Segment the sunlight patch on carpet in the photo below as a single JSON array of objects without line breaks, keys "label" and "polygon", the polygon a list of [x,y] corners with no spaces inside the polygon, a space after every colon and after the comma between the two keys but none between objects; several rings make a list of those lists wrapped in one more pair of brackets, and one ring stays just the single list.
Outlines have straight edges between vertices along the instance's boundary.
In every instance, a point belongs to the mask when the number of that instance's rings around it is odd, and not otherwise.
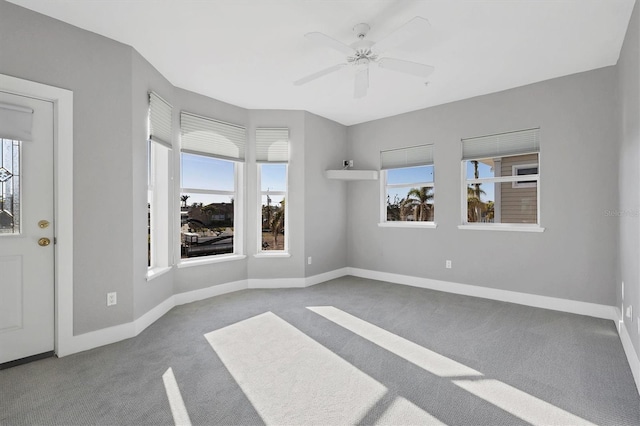
[{"label": "sunlight patch on carpet", "polygon": [[[586,420],[516,388],[496,380],[483,378],[483,374],[455,361],[427,349],[332,306],[309,307],[306,308],[320,315],[398,356],[407,360],[429,372],[445,378],[451,378],[454,384],[493,405],[534,425],[582,425],[595,426],[590,422]],[[478,376],[465,381],[461,378]],[[460,380],[455,380],[456,375]]]},{"label": "sunlight patch on carpet", "polygon": [[481,373],[449,358],[432,351],[390,332],[358,318],[332,306],[323,306],[321,307],[308,307],[308,309],[324,317],[350,331],[360,336],[431,373],[441,377],[482,376]]},{"label": "sunlight patch on carpet", "polygon": [[577,416],[529,394],[497,380],[485,379],[487,380],[454,380],[453,382],[461,388],[534,425],[574,425],[572,426],[584,425],[595,426],[594,424]]},{"label": "sunlight patch on carpet", "polygon": [[[387,393],[387,388],[270,311],[215,331],[205,334],[207,340],[241,388],[266,424],[355,424]],[[417,407],[409,407],[411,418],[421,418],[421,424],[434,423],[431,416]],[[388,423],[399,423],[392,418],[400,411],[395,408],[388,415]],[[400,402],[405,407],[409,406],[405,403]]]},{"label": "sunlight patch on carpet", "polygon": [[411,402],[404,398],[400,397],[396,397],[393,402],[383,414],[375,423],[375,425],[391,425],[445,425],[443,423]]},{"label": "sunlight patch on carpet", "polygon": [[172,369],[170,367],[162,376],[166,392],[169,402],[175,425],[178,426],[191,426],[191,422],[179,388]]}]

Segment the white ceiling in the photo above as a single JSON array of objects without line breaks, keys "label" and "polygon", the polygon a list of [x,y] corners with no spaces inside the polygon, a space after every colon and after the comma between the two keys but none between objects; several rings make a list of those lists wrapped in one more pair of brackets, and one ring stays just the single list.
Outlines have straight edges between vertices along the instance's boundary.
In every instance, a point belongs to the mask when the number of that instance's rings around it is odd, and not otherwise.
[{"label": "white ceiling", "polygon": [[[358,123],[520,86],[547,79],[612,65],[617,62],[635,0],[385,0],[80,0],[8,0],[14,3],[132,46],[176,86],[245,108],[306,110],[347,125]],[[351,28],[364,21],[371,26],[367,39],[377,41],[416,16],[427,18],[432,26],[425,36],[410,41],[389,52],[387,56],[433,65],[435,69],[426,87],[424,79],[372,67],[368,95],[361,99],[353,99],[353,70],[347,68],[302,86],[293,86],[292,81],[345,60],[341,53],[317,45],[303,37],[306,32],[319,31],[348,44],[356,40]]]}]

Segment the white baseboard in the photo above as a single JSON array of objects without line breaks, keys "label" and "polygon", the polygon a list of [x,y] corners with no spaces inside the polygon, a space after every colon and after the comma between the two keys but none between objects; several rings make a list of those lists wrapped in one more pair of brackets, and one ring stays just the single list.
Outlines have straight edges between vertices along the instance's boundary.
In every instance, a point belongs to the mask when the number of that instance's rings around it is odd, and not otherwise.
[{"label": "white baseboard", "polygon": [[176,306],[185,304],[233,292],[243,290],[248,288],[247,280],[241,280],[233,282],[211,286],[206,288],[180,293],[176,294],[173,296]]},{"label": "white baseboard", "polygon": [[263,279],[252,279],[254,278],[246,280],[248,281],[248,288],[253,289],[266,289],[289,288],[301,288],[305,287],[305,278],[285,278]]},{"label": "white baseboard", "polygon": [[[640,393],[640,360],[632,343],[626,324],[619,319],[616,323],[621,341],[628,361],[630,366],[635,383],[639,393]],[[620,310],[616,308],[616,311],[618,318],[622,318]]]},{"label": "white baseboard", "polygon": [[135,323],[132,322],[110,327],[66,338],[64,346],[58,347],[57,356],[61,357],[88,350],[120,341],[135,336]]},{"label": "white baseboard", "polygon": [[327,272],[304,278],[286,278],[264,279],[248,279],[248,288],[253,289],[266,289],[289,288],[303,288],[347,275],[349,268],[343,268]]},{"label": "white baseboard", "polygon": [[175,306],[174,296],[167,299],[141,316],[133,322],[134,326],[134,335],[135,337],[164,315]]},{"label": "white baseboard", "polygon": [[342,277],[343,276],[349,275],[349,268],[345,267],[339,269],[320,274],[308,277],[305,278],[305,285],[306,287],[318,284],[323,282]]},{"label": "white baseboard", "polygon": [[[452,293],[496,300],[613,320],[617,321],[619,317],[615,307],[496,289],[382,272],[348,267],[304,278],[260,279],[242,280],[176,294],[170,297],[132,322],[68,338],[64,352],[58,353],[60,357],[102,346],[136,336],[164,315],[175,306],[250,288],[303,288],[333,279],[348,275]],[[636,382],[640,382],[640,364],[631,343],[628,333],[623,337],[626,330],[624,327],[621,336]]]},{"label": "white baseboard", "polygon": [[501,301],[541,308],[613,320],[617,320],[616,307],[591,303],[570,300],[504,290],[437,280],[376,271],[348,267],[349,275],[371,279],[452,293]]},{"label": "white baseboard", "polygon": [[212,286],[205,288],[176,294],[168,298],[132,322],[110,327],[79,335],[71,336],[66,338],[62,350],[59,349],[57,355],[61,357],[84,351],[134,337],[139,334],[164,315],[175,306],[181,305],[233,292],[250,288],[301,288],[343,276],[347,274],[347,267],[342,269],[304,278],[258,279],[243,280]]}]

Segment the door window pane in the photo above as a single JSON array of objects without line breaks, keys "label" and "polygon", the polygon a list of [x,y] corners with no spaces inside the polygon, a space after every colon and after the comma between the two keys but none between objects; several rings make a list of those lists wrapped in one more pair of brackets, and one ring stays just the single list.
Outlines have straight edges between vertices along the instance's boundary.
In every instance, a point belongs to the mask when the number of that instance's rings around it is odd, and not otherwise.
[{"label": "door window pane", "polygon": [[20,180],[20,141],[1,139],[0,152],[0,235],[7,234],[20,234],[21,201]]}]

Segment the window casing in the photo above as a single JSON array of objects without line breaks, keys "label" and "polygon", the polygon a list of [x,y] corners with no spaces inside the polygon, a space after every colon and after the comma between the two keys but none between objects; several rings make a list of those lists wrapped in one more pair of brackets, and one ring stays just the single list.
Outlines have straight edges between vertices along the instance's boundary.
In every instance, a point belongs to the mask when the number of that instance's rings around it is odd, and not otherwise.
[{"label": "window casing", "polygon": [[488,229],[529,230],[536,228],[540,231],[540,218],[539,129],[526,130],[462,140],[463,157],[462,164],[462,226],[481,227]]},{"label": "window casing", "polygon": [[289,128],[256,128],[256,156],[258,184],[257,214],[258,220],[257,238],[258,244],[257,251],[258,255],[281,255],[288,254],[289,248],[288,180],[289,142]]},{"label": "window casing", "polygon": [[240,254],[241,245],[238,241],[238,201],[239,197],[238,176],[241,172],[241,163],[195,154],[182,152],[181,157],[181,205],[180,212],[181,222],[180,226],[181,260],[195,257]]},{"label": "window casing", "polygon": [[172,172],[172,108],[170,104],[154,92],[149,92],[148,134],[147,154],[148,166],[147,182],[148,260],[147,264],[148,268],[147,279],[169,268],[172,263],[171,242],[171,201],[173,197]]},{"label": "window casing", "polygon": [[433,154],[433,145],[421,145],[421,146],[391,150],[381,152],[381,201],[380,226],[418,226],[435,227],[435,192]]},{"label": "window casing", "polygon": [[259,220],[258,236],[260,234],[258,253],[288,253],[288,205],[286,201],[288,197],[287,189],[288,175],[288,164],[258,163],[259,197],[258,205],[260,210],[258,214]]},{"label": "window casing", "polygon": [[223,260],[227,258],[232,259],[243,253],[243,235],[242,231],[243,215],[243,171],[245,148],[245,131],[244,127],[188,113],[181,112],[181,181],[180,204],[180,243],[181,263],[203,258]]},{"label": "window casing", "polygon": [[148,145],[148,211],[148,267],[151,271],[161,268],[167,268],[171,263],[170,248],[170,226],[169,211],[171,187],[170,175],[171,161],[171,150],[162,144],[149,140]]}]

